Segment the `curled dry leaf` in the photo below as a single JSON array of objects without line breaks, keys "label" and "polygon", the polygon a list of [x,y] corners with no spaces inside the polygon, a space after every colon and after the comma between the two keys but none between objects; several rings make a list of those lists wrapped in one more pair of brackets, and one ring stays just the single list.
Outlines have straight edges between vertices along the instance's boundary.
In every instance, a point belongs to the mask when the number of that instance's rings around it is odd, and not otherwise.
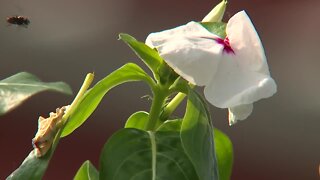
[{"label": "curled dry leaf", "polygon": [[62,124],[61,121],[64,114],[65,114],[66,106],[62,106],[64,107],[58,108],[56,109],[56,113],[52,112],[50,113],[48,118],[43,118],[45,117],[40,116],[38,120],[38,130],[35,136],[32,140],[32,142],[36,156],[41,157],[46,154],[50,148],[53,142],[55,136]]}]

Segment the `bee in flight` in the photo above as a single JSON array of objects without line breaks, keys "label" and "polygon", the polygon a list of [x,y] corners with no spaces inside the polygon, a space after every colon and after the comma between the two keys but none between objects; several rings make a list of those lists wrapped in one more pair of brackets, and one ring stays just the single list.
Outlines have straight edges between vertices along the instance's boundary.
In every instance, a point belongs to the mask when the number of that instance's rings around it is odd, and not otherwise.
[{"label": "bee in flight", "polygon": [[30,20],[28,18],[21,16],[10,16],[12,17],[7,17],[6,21],[10,24],[15,24],[19,26],[23,26],[26,27],[30,24]]}]

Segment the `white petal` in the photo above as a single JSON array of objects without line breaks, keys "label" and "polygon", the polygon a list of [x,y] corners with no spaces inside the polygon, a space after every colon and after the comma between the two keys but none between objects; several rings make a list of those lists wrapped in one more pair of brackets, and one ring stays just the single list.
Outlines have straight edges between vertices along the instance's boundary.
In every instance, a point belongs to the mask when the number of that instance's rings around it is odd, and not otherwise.
[{"label": "white petal", "polygon": [[273,79],[267,74],[262,74],[258,72],[251,71],[239,65],[237,62],[241,62],[242,59],[236,58],[236,56],[230,57],[225,56],[220,62],[219,67],[215,76],[207,86],[205,87],[204,92],[206,99],[212,104],[220,108],[225,108],[237,106],[244,104],[250,104],[263,98],[271,97],[276,91],[276,85]]},{"label": "white petal", "polygon": [[232,49],[234,50],[235,54],[226,53],[222,54],[221,60],[217,72],[205,89],[205,95],[208,101],[214,105],[221,108],[235,107],[244,104],[250,104],[260,99],[272,96],[276,91],[276,85],[273,79],[270,77],[265,55],[259,38],[250,20],[244,11],[241,11],[230,19],[227,25],[227,34]]},{"label": "white petal", "polygon": [[217,36],[209,32],[199,24],[194,22],[191,22],[186,25],[170,30],[165,31],[157,33],[153,33],[149,35],[146,41],[149,46],[157,48],[160,55],[167,63],[173,70],[185,79],[193,84],[201,86],[206,85],[211,79],[215,73],[218,66],[223,48],[223,46],[219,44],[214,40]]},{"label": "white petal", "polygon": [[203,26],[196,22],[192,21],[188,23],[188,24],[176,27],[176,28],[171,29],[149,34],[145,42],[147,45],[153,48],[158,46],[177,37],[202,37],[200,36],[209,37],[217,37],[204,28]]},{"label": "white petal", "polygon": [[239,120],[243,120],[247,118],[252,112],[253,108],[253,104],[246,104],[244,105],[237,106],[235,107],[229,108],[229,125],[233,125],[234,124]]},{"label": "white petal", "polygon": [[238,57],[241,59],[241,63],[239,63],[240,66],[244,66],[248,69],[265,74],[269,74],[269,72],[265,54],[264,49],[261,42],[259,37],[251,21],[245,11],[241,11],[231,17],[227,24],[226,31],[230,44],[236,55]]}]

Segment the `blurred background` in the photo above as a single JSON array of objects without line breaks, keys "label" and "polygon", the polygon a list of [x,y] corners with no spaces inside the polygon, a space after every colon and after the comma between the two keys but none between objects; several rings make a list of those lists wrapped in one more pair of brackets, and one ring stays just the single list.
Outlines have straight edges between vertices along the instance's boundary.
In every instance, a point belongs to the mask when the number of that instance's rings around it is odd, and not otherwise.
[{"label": "blurred background", "polygon": [[[264,45],[272,75],[278,85],[278,93],[273,97],[255,103],[253,114],[247,120],[230,127],[228,126],[227,111],[210,106],[214,125],[229,135],[234,145],[234,166],[232,180],[304,180],[319,179],[318,169],[320,161],[320,86],[319,36],[320,20],[319,21],[320,1],[312,0],[243,0],[239,1],[229,0],[225,20],[241,10],[246,10],[254,23]],[[129,61],[143,65],[125,44],[117,39],[120,32],[128,33],[143,41],[150,32],[159,31],[181,25],[193,20],[201,20],[219,0],[164,0],[160,1],[140,0],[53,0],[0,0],[0,80],[22,71],[26,71],[35,74],[44,81],[64,81],[72,86],[76,94],[87,72],[95,72],[96,82]],[[125,120],[134,112],[140,110],[148,110],[151,102],[141,96],[150,94],[148,87],[142,83],[132,83],[122,85],[110,91],[98,108],[83,126],[61,141],[51,162],[44,179],[48,180],[63,179],[72,179],[77,170],[85,160],[89,159],[97,168],[100,151],[109,136],[124,126]],[[0,118],[0,179],[3,179],[19,166],[23,160],[32,149],[31,141],[37,129],[37,120],[39,115],[46,116],[57,107],[70,103],[73,97],[46,91],[35,96],[13,111]],[[25,15],[32,21],[28,28],[11,26],[6,23],[6,16]],[[183,115],[183,107],[179,113]]]}]

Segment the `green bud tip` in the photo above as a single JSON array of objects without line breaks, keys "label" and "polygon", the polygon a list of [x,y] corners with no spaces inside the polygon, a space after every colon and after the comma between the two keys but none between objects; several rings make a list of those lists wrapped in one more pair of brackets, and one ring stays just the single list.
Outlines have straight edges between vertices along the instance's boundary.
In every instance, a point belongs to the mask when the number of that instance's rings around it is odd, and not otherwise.
[{"label": "green bud tip", "polygon": [[219,4],[214,7],[203,19],[202,22],[221,22],[222,19],[224,15],[227,3],[227,0],[222,0]]}]

